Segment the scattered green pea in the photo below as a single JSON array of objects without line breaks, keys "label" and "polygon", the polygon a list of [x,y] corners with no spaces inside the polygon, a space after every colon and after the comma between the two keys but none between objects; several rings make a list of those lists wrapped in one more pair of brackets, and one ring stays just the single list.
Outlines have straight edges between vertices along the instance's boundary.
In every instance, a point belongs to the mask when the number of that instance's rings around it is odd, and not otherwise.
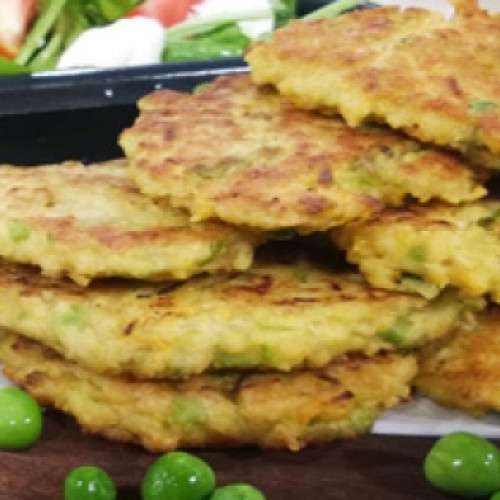
[{"label": "scattered green pea", "polygon": [[200,500],[205,499],[215,490],[215,474],[212,468],[203,460],[189,453],[177,451],[168,453],[156,459],[146,472],[141,485],[142,500],[160,500],[168,498],[168,500]]},{"label": "scattered green pea", "polygon": [[493,443],[479,436],[466,432],[454,432],[441,437],[431,448],[424,461],[424,473],[428,481],[435,487],[447,493],[462,497],[481,497],[488,496],[500,490],[500,451]]},{"label": "scattered green pea", "polygon": [[116,486],[106,471],[99,467],[93,466],[81,466],[72,470],[66,477],[64,483],[64,500],[115,500],[117,493]]},{"label": "scattered green pea", "polygon": [[0,448],[8,450],[19,450],[27,448],[33,445],[40,437],[42,430],[42,414],[41,407],[33,397],[21,389],[14,387],[5,387],[0,390]]},{"label": "scattered green pea", "polygon": [[210,500],[265,500],[265,496],[257,489],[251,485],[246,483],[233,483],[217,488],[210,497]]}]

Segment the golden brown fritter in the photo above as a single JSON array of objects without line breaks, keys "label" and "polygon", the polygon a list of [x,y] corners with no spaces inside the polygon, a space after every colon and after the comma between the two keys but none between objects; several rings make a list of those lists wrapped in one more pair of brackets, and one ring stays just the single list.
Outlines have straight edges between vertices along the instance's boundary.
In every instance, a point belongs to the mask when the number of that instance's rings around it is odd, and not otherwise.
[{"label": "golden brown fritter", "polygon": [[416,372],[415,356],[392,353],[381,353],[373,357],[355,356],[342,358],[319,370],[291,372],[286,374],[273,372],[244,374],[236,372],[204,374],[181,381],[139,381],[124,377],[105,377],[67,361],[35,342],[10,334],[1,339],[1,357],[6,375],[19,384],[41,402],[55,407],[74,416],[84,430],[116,440],[139,443],[153,452],[169,451],[178,447],[225,446],[256,444],[265,448],[285,448],[297,450],[310,443],[353,437],[368,431],[375,419],[385,410],[409,396],[409,384]]},{"label": "golden brown fritter", "polygon": [[381,213],[366,221],[351,223],[332,232],[333,238],[340,247],[346,250],[348,260],[358,266],[372,286],[396,290],[421,293],[425,296],[432,297],[448,286],[457,287],[471,297],[489,294],[494,301],[500,302],[500,276],[498,271],[500,260],[500,200],[489,199],[454,207],[446,204],[414,205],[401,210],[390,210]]},{"label": "golden brown fritter", "polygon": [[201,92],[193,95],[167,90],[158,91],[139,100],[140,114],[134,125],[121,134],[120,143],[131,160],[131,176],[143,192],[154,198],[168,198],[173,205],[187,208],[195,220],[217,218],[230,222],[269,230],[295,228],[303,232],[326,229],[356,218],[365,217],[387,205],[401,205],[407,196],[423,201],[438,198],[454,203],[476,199],[485,194],[474,173],[455,157],[431,149],[382,127],[372,126],[355,130],[347,127],[342,120],[300,110],[290,104],[269,87],[256,87],[247,75],[220,77]]},{"label": "golden brown fritter", "polygon": [[415,384],[418,390],[438,403],[448,407],[457,408],[478,416],[490,410],[500,411],[500,309],[495,306],[485,316],[476,329],[458,331],[453,336],[444,338],[438,342],[432,343],[424,347],[419,355],[419,371]]},{"label": "golden brown fritter", "polygon": [[495,168],[500,167],[500,18],[478,9],[475,1],[459,2],[459,13],[449,21],[435,12],[413,8],[384,7],[354,11],[335,18],[308,21],[298,20],[277,31],[270,40],[254,44],[246,55],[255,83],[274,83],[282,94],[290,98],[301,107],[334,110],[340,113],[352,127],[366,120],[381,121],[418,139],[459,150],[477,162]]},{"label": "golden brown fritter", "polygon": [[195,273],[223,269],[245,269],[251,265],[253,248],[261,238],[242,229],[238,229],[219,222],[191,223],[186,213],[163,202],[155,202],[141,194],[127,175],[127,163],[123,159],[89,166],[74,162],[30,168],[0,165],[0,256],[9,260],[38,265],[46,275],[55,276],[68,275],[79,283],[84,285],[96,276],[120,276],[152,280],[183,279]]},{"label": "golden brown fritter", "polygon": [[380,290],[369,287],[359,274],[328,270],[303,259],[283,264],[276,260],[258,262],[246,272],[200,276],[172,286],[117,282],[94,282],[84,289],[68,281],[49,280],[26,268],[3,266],[0,271],[0,327],[12,330],[43,343],[65,356],[95,371],[110,373],[129,373],[142,378],[183,377],[216,368],[261,369],[271,368],[286,371],[299,367],[321,367],[345,352],[361,351],[369,355],[384,349],[411,348],[445,334],[458,325],[472,319],[475,312],[485,306],[483,299],[464,300],[452,291],[430,302],[420,296]]}]

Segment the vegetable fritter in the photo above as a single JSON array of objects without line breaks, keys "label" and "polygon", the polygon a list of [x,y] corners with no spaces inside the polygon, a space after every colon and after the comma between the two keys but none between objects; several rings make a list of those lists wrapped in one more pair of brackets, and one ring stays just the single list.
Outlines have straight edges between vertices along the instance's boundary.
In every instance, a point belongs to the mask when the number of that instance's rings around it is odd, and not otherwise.
[{"label": "vegetable fritter", "polygon": [[461,151],[479,164],[498,169],[500,165],[500,17],[480,10],[474,0],[457,2],[457,13],[450,21],[435,12],[413,8],[384,7],[354,11],[335,18],[308,21],[298,20],[277,31],[269,40],[254,44],[246,55],[255,82],[275,84],[280,92],[301,107],[339,112],[352,127],[368,120],[383,122],[420,140]]},{"label": "vegetable fritter", "polygon": [[85,285],[96,276],[118,276],[160,281],[168,279],[183,279],[195,273],[218,270],[245,269],[251,265],[254,247],[263,237],[219,222],[192,223],[186,213],[163,202],[155,202],[141,194],[127,175],[127,163],[123,159],[89,166],[74,162],[30,168],[0,165],[0,256],[8,260],[38,265],[46,275],[55,276],[68,275],[80,284]]},{"label": "vegetable fritter", "polygon": [[464,300],[451,290],[430,302],[421,296],[380,290],[368,286],[360,275],[323,268],[306,260],[283,263],[271,259],[265,262],[258,261],[250,270],[229,275],[224,273],[195,277],[183,283],[157,285],[132,282],[94,282],[84,289],[68,281],[50,280],[27,268],[0,267],[0,326],[44,343],[66,357],[99,372],[126,373],[148,378],[183,377],[216,368],[261,369],[271,368],[286,371],[300,367],[316,368],[347,352],[359,351],[370,354],[387,349],[412,348],[442,335],[462,323],[474,320],[474,312],[485,307],[482,299]]},{"label": "vegetable fritter", "polygon": [[190,447],[255,444],[265,448],[285,448],[297,450],[310,443],[353,437],[368,431],[375,420],[384,410],[409,397],[409,385],[416,372],[415,356],[396,353],[381,353],[372,357],[358,355],[341,358],[321,369],[290,372],[239,373],[234,371],[199,375],[180,381],[140,381],[125,377],[108,377],[97,374],[62,358],[53,352],[32,341],[7,333],[1,340],[1,357],[6,375],[19,384],[44,404],[53,406],[76,417],[83,429],[115,440],[139,443],[153,452],[167,451],[180,447]]},{"label": "vegetable fritter", "polygon": [[459,206],[452,206],[443,204],[413,205],[401,210],[390,210],[378,214],[369,220],[349,224],[332,232],[333,238],[339,246],[346,250],[348,260],[359,266],[362,273],[373,286],[389,289],[419,293],[431,298],[448,286],[456,287],[473,297],[488,294],[496,302],[500,302],[500,276],[498,272],[500,261],[500,200],[489,199]]},{"label": "vegetable fritter", "polygon": [[415,384],[418,390],[438,403],[448,407],[460,409],[474,415],[479,415],[491,410],[500,411],[500,387],[499,383],[500,351],[500,309],[495,306],[484,315],[477,328],[471,330],[463,329],[425,346],[419,354],[419,371]]},{"label": "vegetable fritter", "polygon": [[233,75],[219,78],[199,93],[188,94],[162,89],[139,100],[140,113],[134,124],[120,135],[120,143],[131,162],[130,175],[144,193],[155,198],[168,198],[173,205],[188,208],[194,220],[217,218],[233,223],[268,230],[295,228],[302,232],[324,230],[353,219],[366,217],[384,207],[401,205],[410,197],[423,202],[436,197],[454,203],[476,199],[484,195],[482,173],[473,171],[457,158],[431,149],[386,128],[371,125],[360,129],[349,128],[342,120],[298,109],[282,98],[272,88],[253,85],[248,75]]}]

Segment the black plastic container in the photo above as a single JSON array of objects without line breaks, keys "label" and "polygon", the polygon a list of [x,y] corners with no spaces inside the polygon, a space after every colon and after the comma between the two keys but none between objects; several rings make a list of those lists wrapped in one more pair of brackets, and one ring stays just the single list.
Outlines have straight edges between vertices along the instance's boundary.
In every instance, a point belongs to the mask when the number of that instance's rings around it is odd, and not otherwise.
[{"label": "black plastic container", "polygon": [[107,159],[120,155],[121,151],[117,144],[117,136],[122,129],[132,123],[137,113],[136,104],[137,99],[157,89],[166,87],[181,91],[189,91],[197,85],[224,74],[248,72],[248,69],[240,59],[226,60],[145,67],[57,77],[57,81],[51,81],[49,76],[28,82],[0,81],[0,163],[11,163],[21,165],[32,165],[74,159],[90,162]]}]

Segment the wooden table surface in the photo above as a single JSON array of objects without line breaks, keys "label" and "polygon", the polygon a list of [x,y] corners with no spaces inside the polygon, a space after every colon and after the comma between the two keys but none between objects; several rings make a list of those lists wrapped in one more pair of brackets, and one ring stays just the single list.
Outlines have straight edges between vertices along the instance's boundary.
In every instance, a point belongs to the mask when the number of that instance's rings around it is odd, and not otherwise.
[{"label": "wooden table surface", "polygon": [[[249,482],[260,488],[269,500],[395,500],[418,499],[433,500],[451,498],[432,489],[426,482],[421,471],[422,461],[435,438],[406,437],[368,435],[357,439],[307,448],[297,453],[264,451],[251,448],[228,450],[208,450],[195,452],[214,467],[219,484],[237,481]],[[110,442],[101,438],[82,434],[72,419],[57,412],[46,412],[42,439],[29,451],[0,453],[0,500],[32,500],[61,499],[61,485],[66,474],[76,466],[88,464],[104,467],[118,485],[118,500],[140,499],[139,487],[143,474],[155,456],[136,446]]]}]

